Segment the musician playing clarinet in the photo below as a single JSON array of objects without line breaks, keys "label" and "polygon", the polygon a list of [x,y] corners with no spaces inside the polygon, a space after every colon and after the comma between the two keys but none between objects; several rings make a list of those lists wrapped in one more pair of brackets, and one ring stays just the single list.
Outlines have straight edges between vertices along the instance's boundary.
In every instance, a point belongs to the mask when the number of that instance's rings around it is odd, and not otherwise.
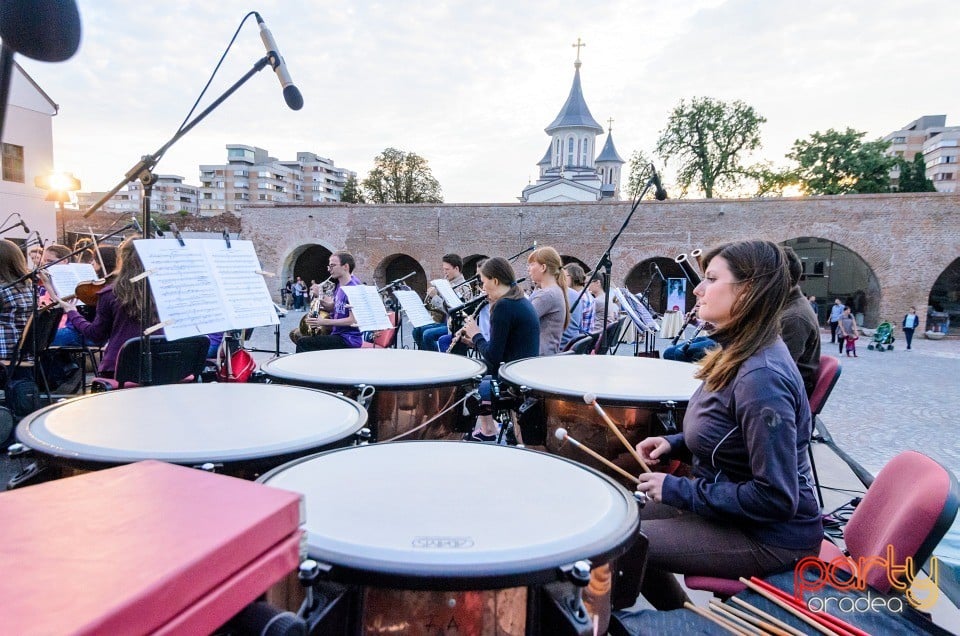
[{"label": "musician playing clarinet", "polygon": [[[705,278],[695,289],[701,318],[716,326],[713,336],[720,346],[708,351],[696,376],[704,382],[691,397],[680,434],[643,439],[636,447],[641,458],[654,464],[688,453],[692,455],[692,478],[657,472],[640,474],[637,489],[651,500],[642,512],[643,531],[650,543],[642,593],[657,609],[681,608],[687,597],[672,573],[730,578],[762,576],[791,569],[800,558],[818,554],[823,532],[808,453],[812,421],[805,388],[796,364],[779,334],[781,309],[792,290],[787,258],[781,247],[769,241],[745,241],[721,245],[704,255]],[[631,552],[619,565],[626,575],[618,584],[614,606],[632,603],[636,593],[635,581],[622,586],[642,564],[629,562]]]},{"label": "musician playing clarinet", "polygon": [[[533,306],[517,283],[512,267],[505,258],[495,257],[484,262],[479,271],[483,290],[490,303],[490,339],[484,338],[474,318],[467,317],[464,328],[464,336],[481,354],[487,365],[489,374],[480,385],[481,402],[489,405],[491,399],[490,378],[497,373],[501,364],[538,355],[540,346],[540,321]],[[497,432],[496,424],[491,415],[482,413],[478,418],[478,428],[463,438],[469,441],[495,441]]]},{"label": "musician playing clarinet", "polygon": [[328,268],[330,277],[335,283],[333,299],[321,298],[322,308],[330,312],[330,318],[312,317],[304,318],[311,327],[329,326],[334,327],[329,335],[320,334],[301,338],[297,341],[296,352],[336,349],[357,348],[362,347],[362,335],[358,328],[352,311],[349,307],[349,302],[343,287],[351,285],[360,285],[361,281],[353,275],[355,260],[352,255],[346,252],[336,252],[329,257]]}]

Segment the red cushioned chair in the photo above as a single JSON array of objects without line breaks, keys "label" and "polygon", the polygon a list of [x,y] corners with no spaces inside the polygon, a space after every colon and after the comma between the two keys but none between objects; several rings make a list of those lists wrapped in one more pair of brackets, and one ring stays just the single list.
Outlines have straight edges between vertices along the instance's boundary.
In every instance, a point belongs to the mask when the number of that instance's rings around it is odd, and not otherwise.
[{"label": "red cushioned chair", "polygon": [[[917,570],[924,564],[952,524],[960,507],[960,485],[953,473],[935,461],[915,451],[904,451],[886,464],[869,488],[844,529],[845,550],[825,539],[821,545],[820,558],[828,562],[840,558],[854,562],[867,557],[887,558],[888,546],[893,548],[897,564],[901,565],[911,556]],[[710,591],[719,596],[732,596],[746,588],[737,580],[700,576],[685,576],[687,588]],[[867,570],[866,582],[881,593],[889,593],[892,585],[887,576],[887,568],[873,567]]]},{"label": "red cushioned chair", "polygon": [[378,331],[371,342],[362,341],[362,348],[388,348],[392,347],[397,334],[396,321],[396,312],[388,312],[388,316],[393,327],[389,329]]},{"label": "red cushioned chair", "polygon": [[[818,437],[817,431],[819,419],[819,415],[824,407],[827,400],[838,380],[842,371],[839,360],[835,357],[822,355],[820,359],[820,364],[816,383],[810,396],[809,401],[813,423],[813,436],[812,441],[816,441]],[[811,443],[808,450],[819,502],[822,508],[824,503]]]}]

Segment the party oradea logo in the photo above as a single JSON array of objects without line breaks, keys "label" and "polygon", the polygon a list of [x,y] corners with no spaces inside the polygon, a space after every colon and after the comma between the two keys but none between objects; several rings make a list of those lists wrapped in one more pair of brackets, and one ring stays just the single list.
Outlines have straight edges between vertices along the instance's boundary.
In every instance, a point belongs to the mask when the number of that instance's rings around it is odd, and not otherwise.
[{"label": "party oradea logo", "polygon": [[[844,556],[826,562],[816,557],[807,557],[799,561],[794,570],[794,597],[812,611],[826,611],[832,607],[841,612],[869,612],[886,611],[902,613],[904,609],[903,597],[913,607],[920,611],[929,611],[939,598],[939,564],[936,557],[930,558],[929,575],[919,576],[913,558],[907,557],[901,561],[897,561],[894,546],[888,545],[885,555],[862,557],[855,559]],[[892,588],[904,596],[877,596],[871,593],[867,583],[868,574],[881,570]],[[816,593],[829,587],[839,592],[866,592],[866,595],[858,594],[836,596]],[[812,593],[805,599],[805,593]]]}]

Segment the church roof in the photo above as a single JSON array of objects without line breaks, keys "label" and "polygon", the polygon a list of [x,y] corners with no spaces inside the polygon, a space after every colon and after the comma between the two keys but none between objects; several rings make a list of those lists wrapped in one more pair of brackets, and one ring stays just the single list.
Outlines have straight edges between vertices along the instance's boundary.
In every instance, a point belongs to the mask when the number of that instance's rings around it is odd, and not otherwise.
[{"label": "church roof", "polygon": [[539,161],[537,165],[546,165],[551,164],[552,160],[551,153],[552,155],[552,144],[553,143],[549,144],[545,154],[541,160]]},{"label": "church roof", "polygon": [[560,112],[553,122],[545,129],[546,133],[552,135],[556,129],[568,127],[586,127],[595,129],[598,134],[602,134],[603,128],[592,116],[585,102],[582,92],[580,76],[580,61],[575,63],[575,74],[572,86],[567,99]]},{"label": "church roof", "polygon": [[622,164],[626,162],[618,155],[612,139],[612,129],[609,133],[600,155],[596,158],[595,163],[606,162],[616,162]]}]

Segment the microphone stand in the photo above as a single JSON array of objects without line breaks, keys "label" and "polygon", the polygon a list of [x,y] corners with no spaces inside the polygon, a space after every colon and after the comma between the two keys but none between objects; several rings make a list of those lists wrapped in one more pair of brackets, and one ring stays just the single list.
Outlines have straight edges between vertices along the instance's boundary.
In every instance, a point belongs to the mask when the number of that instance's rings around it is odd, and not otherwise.
[{"label": "microphone stand", "polygon": [[[252,68],[248,71],[205,109],[176,132],[173,137],[152,154],[145,155],[127,172],[122,180],[84,213],[84,218],[88,217],[99,209],[127,184],[139,179],[143,185],[144,190],[141,225],[145,234],[152,227],[151,220],[150,200],[153,186],[157,180],[154,169],[167,150],[183,137],[258,72],[271,65],[271,57],[267,55],[256,61]],[[146,276],[141,283],[142,305],[143,309],[141,317],[141,366],[140,380],[142,385],[152,384],[152,359],[150,349],[150,337],[144,332],[151,326],[152,302]]]},{"label": "microphone stand", "polygon": [[[396,328],[398,331],[398,336],[395,342],[395,348],[403,349],[403,327],[402,329],[403,313],[398,305],[395,310],[396,320]],[[391,289],[399,287],[403,287],[410,288],[402,282],[415,275],[417,271],[413,271],[402,277],[388,283],[383,287],[377,290],[378,293],[382,293]]]},{"label": "microphone stand", "polygon": [[631,209],[620,228],[611,240],[609,245],[594,268],[589,279],[575,301],[570,307],[571,315],[589,289],[590,284],[595,280],[602,267],[605,274],[604,287],[604,324],[601,329],[599,348],[609,352],[610,347],[608,330],[606,322],[609,314],[610,296],[610,287],[612,275],[612,265],[611,252],[625,230],[644,197],[654,182],[654,177],[651,177],[640,194],[634,199]]}]

